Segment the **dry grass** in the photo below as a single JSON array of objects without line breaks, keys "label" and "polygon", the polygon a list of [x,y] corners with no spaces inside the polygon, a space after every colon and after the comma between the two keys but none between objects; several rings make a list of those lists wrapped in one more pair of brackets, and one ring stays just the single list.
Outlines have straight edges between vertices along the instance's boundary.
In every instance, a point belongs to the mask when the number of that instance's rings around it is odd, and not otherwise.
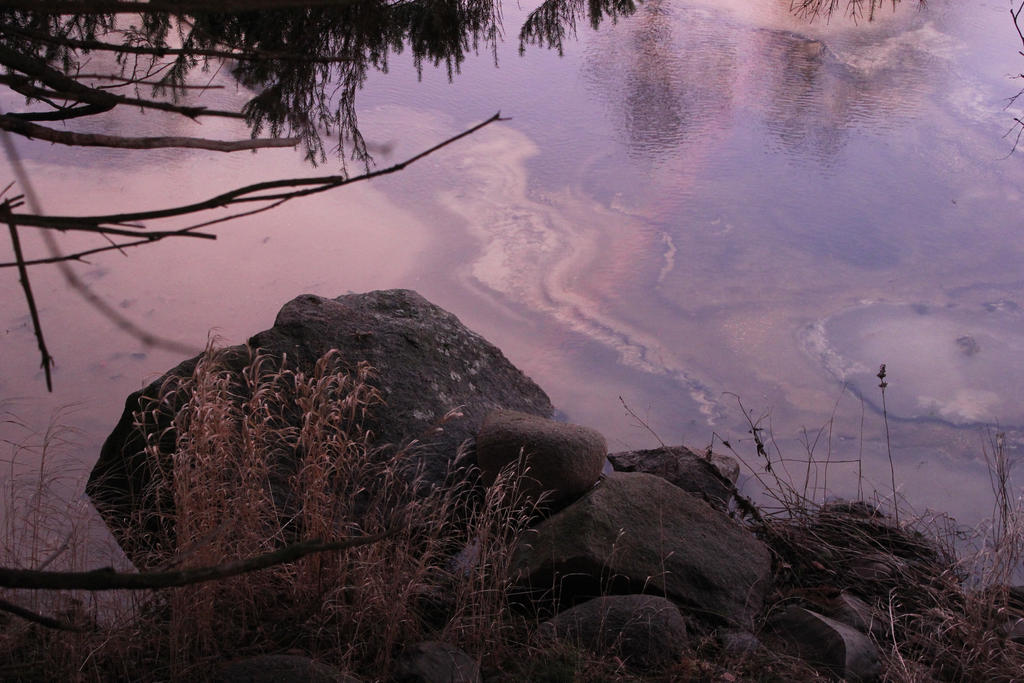
[{"label": "dry grass", "polygon": [[785,459],[770,431],[746,411],[759,465],[750,469],[776,506],[764,510],[752,523],[774,554],[775,589],[766,616],[794,601],[825,614],[843,590],[868,602],[879,628],[872,634],[883,656],[884,681],[1018,681],[1024,676],[1024,644],[1006,637],[1012,624],[1024,617],[1024,591],[1010,589],[1024,577],[1024,499],[1010,477],[1013,465],[1001,434],[994,435],[983,449],[992,478],[993,508],[991,520],[976,529],[964,529],[944,515],[917,515],[895,490],[886,500],[843,502],[833,500],[827,486],[829,467],[861,463],[835,460],[831,452],[832,417],[814,436],[804,438],[804,458]]},{"label": "dry grass", "polygon": [[[174,448],[168,453],[160,448],[168,439],[152,438],[147,455],[154,477],[146,497],[158,519],[141,516],[135,521],[159,533],[143,545],[152,549],[144,564],[159,568],[207,566],[256,555],[296,540],[317,539],[327,542],[390,530],[385,540],[341,553],[324,553],[235,578],[153,593],[145,598],[133,618],[78,634],[54,633],[28,623],[4,632],[0,647],[5,655],[45,638],[44,657],[15,672],[15,677],[44,680],[204,680],[219,662],[263,652],[299,652],[369,678],[385,678],[403,644],[438,637],[480,658],[501,659],[514,630],[507,602],[510,550],[532,514],[507,477],[484,491],[463,478],[426,492],[407,467],[412,446],[391,456],[375,449],[363,422],[381,399],[372,385],[370,367],[343,368],[335,354],[324,356],[309,375],[286,368],[257,353],[240,377],[227,371],[222,352],[211,348],[190,377],[170,385],[150,410],[183,403],[174,418]],[[49,518],[50,511],[30,508],[44,498],[40,490],[7,501],[8,543],[4,565],[36,566],[51,553],[55,541],[44,541],[39,526],[23,521]],[[54,607],[35,602],[40,611],[53,614]],[[462,562],[453,559],[466,547]]]},{"label": "dry grass", "polygon": [[[154,535],[137,544],[150,549],[145,565],[160,568],[208,566],[259,554],[297,540],[332,541],[390,530],[385,540],[339,553],[322,554],[231,579],[125,597],[103,604],[88,594],[2,591],[0,597],[84,628],[80,633],[54,631],[0,614],[0,680],[205,680],[224,662],[256,653],[301,653],[367,679],[387,679],[403,646],[431,638],[457,645],[479,660],[489,679],[565,681],[634,680],[620,662],[562,644],[541,645],[530,639],[538,616],[510,605],[512,548],[536,511],[519,493],[513,468],[487,490],[467,471],[429,491],[409,468],[415,443],[398,452],[378,450],[364,424],[380,401],[369,366],[346,368],[330,353],[307,376],[256,353],[242,374],[228,372],[223,352],[211,348],[190,377],[166,386],[163,395],[138,415],[139,423],[154,424],[152,412],[176,406],[171,433],[153,435],[147,454],[154,476],[147,497],[151,511],[133,526]],[[1006,627],[1024,613],[1024,599],[1007,588],[1019,575],[1024,554],[1024,503],[1011,484],[1012,463],[999,436],[985,450],[993,476],[993,521],[977,533],[977,552],[964,556],[953,525],[903,512],[899,523],[874,503],[828,503],[828,469],[839,465],[828,448],[830,425],[805,439],[807,458],[790,478],[769,430],[750,420],[760,466],[776,465],[759,478],[779,507],[762,511],[752,524],[775,552],[776,590],[767,613],[794,600],[814,607],[848,589],[868,602],[884,627],[874,635],[885,659],[885,680],[1013,681],[1024,668],[1024,646],[1006,639]],[[69,436],[56,427],[34,441],[12,445],[3,490],[2,564],[7,566],[87,569],[78,505],[56,502],[53,457]],[[714,633],[693,633],[694,643],[670,670],[646,680],[818,680],[806,663],[766,646],[739,656],[724,651]],[[814,452],[824,444],[829,452],[817,460]]]}]

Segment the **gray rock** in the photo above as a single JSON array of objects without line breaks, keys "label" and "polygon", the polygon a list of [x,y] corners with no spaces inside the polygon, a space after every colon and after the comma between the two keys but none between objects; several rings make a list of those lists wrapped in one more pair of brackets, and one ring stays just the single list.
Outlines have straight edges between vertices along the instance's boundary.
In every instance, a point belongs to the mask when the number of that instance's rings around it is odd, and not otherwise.
[{"label": "gray rock", "polygon": [[761,645],[760,641],[752,632],[741,630],[727,630],[719,633],[719,639],[723,652],[732,656],[742,657],[754,653]]},{"label": "gray rock", "polygon": [[1020,644],[1024,644],[1024,618],[1010,618],[1005,625],[1005,631],[1007,639]]},{"label": "gray rock", "polygon": [[710,459],[683,446],[677,446],[610,454],[608,458],[615,470],[625,472],[643,472],[661,477],[684,490],[701,497],[719,509],[727,509],[734,485],[739,475],[739,464],[734,458],[714,453]]},{"label": "gray rock", "polygon": [[563,502],[577,497],[592,487],[600,477],[607,450],[604,436],[592,429],[576,425],[557,422],[517,411],[499,410],[488,414],[476,440],[476,456],[484,483],[490,486],[506,465],[519,462],[522,473],[523,492],[535,500],[543,492],[548,492],[547,507],[556,508]]},{"label": "gray rock", "polygon": [[330,666],[316,662],[307,657],[298,655],[260,655],[224,664],[214,678],[217,683],[278,683],[285,681],[292,683],[359,683],[359,679],[347,675]]},{"label": "gray rock", "polygon": [[521,582],[537,591],[554,591],[562,601],[613,593],[648,593],[665,595],[699,618],[748,625],[761,607],[770,577],[770,557],[767,548],[742,526],[703,501],[656,476],[640,473],[614,473],[576,502],[536,526],[525,535],[512,560]]},{"label": "gray rock", "polygon": [[662,597],[650,595],[623,595],[596,598],[564,611],[542,624],[538,631],[538,638],[563,640],[587,649],[599,655],[614,654],[633,670],[644,671],[666,667],[678,660],[687,638],[686,623],[675,604]]},{"label": "gray rock", "polygon": [[405,649],[397,662],[392,679],[396,683],[480,683],[481,677],[478,663],[461,649],[441,642],[433,641],[425,641]]},{"label": "gray rock", "polygon": [[[500,350],[462,325],[457,318],[410,290],[391,290],[341,296],[333,300],[305,294],[283,305],[272,328],[251,337],[247,346],[261,349],[274,358],[286,357],[288,366],[309,372],[317,360],[331,349],[337,349],[342,362],[351,367],[365,360],[376,370],[374,382],[386,402],[375,410],[367,425],[377,437],[375,443],[400,445],[417,438],[422,444],[412,451],[411,463],[422,466],[427,484],[441,483],[459,445],[476,434],[486,414],[497,408],[508,408],[546,417],[554,412],[544,392],[504,357]],[[164,432],[177,406],[171,406],[141,435],[133,424],[133,414],[144,399],[155,397],[163,384],[190,375],[200,356],[184,362],[127,399],[123,415],[105,443],[86,489],[131,558],[149,529],[126,529],[124,520],[130,515],[141,516],[142,492],[150,478],[150,469],[141,454],[145,438],[159,438],[164,454],[174,450],[174,431]],[[227,349],[228,369],[236,373],[251,360],[250,348],[238,346]],[[448,411],[458,408],[462,416],[439,425]]]},{"label": "gray rock", "polygon": [[831,603],[824,615],[855,628],[863,633],[882,638],[887,635],[887,625],[869,604],[857,597],[846,591],[842,591],[836,600]]},{"label": "gray rock", "polygon": [[792,605],[769,622],[770,628],[797,651],[800,657],[813,666],[826,669],[840,679],[854,681],[868,681],[876,679],[881,671],[878,649],[868,637],[855,628],[801,607]]},{"label": "gray rock", "polygon": [[893,554],[882,552],[864,554],[852,560],[848,569],[850,576],[859,581],[867,583],[876,583],[891,582],[898,576],[905,573],[907,569],[907,561]]}]

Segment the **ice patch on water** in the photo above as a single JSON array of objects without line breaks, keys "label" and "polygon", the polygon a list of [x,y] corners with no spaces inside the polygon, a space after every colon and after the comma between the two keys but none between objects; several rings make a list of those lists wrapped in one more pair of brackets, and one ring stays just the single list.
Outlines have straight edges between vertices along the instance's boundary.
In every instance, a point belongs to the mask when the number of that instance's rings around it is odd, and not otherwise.
[{"label": "ice patch on water", "polygon": [[958,425],[996,422],[1004,426],[1024,425],[1024,365],[1020,361],[1024,352],[1024,317],[1015,306],[934,306],[915,304],[869,303],[838,312],[807,327],[802,336],[805,350],[819,360],[823,367],[873,405],[881,403],[877,375],[880,364],[886,363],[887,374],[886,405],[891,416],[908,419],[934,419]]},{"label": "ice patch on water", "polygon": [[906,67],[907,60],[916,60],[922,57],[936,59],[950,60],[967,48],[964,43],[937,29],[931,21],[918,28],[900,32],[869,46],[854,42],[848,46],[840,47],[833,46],[833,54],[844,64],[866,75],[872,75],[885,70],[898,70]]},{"label": "ice patch on water", "polygon": [[677,253],[677,249],[671,235],[663,232],[661,236],[666,248],[663,255],[664,263],[657,277],[657,281],[660,285],[665,278],[675,267],[675,258]]}]

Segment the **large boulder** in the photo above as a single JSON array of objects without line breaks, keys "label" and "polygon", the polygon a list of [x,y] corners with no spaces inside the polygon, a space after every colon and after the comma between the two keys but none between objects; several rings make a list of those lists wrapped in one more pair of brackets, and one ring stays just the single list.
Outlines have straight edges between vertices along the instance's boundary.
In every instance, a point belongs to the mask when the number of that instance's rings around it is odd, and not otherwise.
[{"label": "large boulder", "polygon": [[709,458],[684,446],[666,447],[610,454],[608,458],[616,472],[643,472],[661,477],[684,490],[697,495],[719,509],[726,510],[739,475],[739,466],[736,460],[728,456],[712,453]]},{"label": "large boulder", "polygon": [[613,654],[631,669],[641,671],[665,668],[678,660],[687,643],[687,629],[685,620],[674,603],[663,597],[651,595],[622,595],[596,598],[561,612],[540,626],[538,636],[541,640],[554,639],[585,648],[600,656]]},{"label": "large boulder", "polygon": [[649,593],[665,595],[702,620],[748,625],[761,608],[770,578],[770,555],[765,545],[732,519],[701,500],[658,477],[642,473],[613,473],[580,499],[541,523],[527,534],[515,552],[512,564],[524,583],[533,591],[554,591],[559,602],[612,593]]},{"label": "large boulder", "polygon": [[491,486],[505,466],[515,463],[521,470],[521,491],[534,500],[547,491],[546,507],[555,507],[584,493],[596,483],[601,474],[607,451],[605,438],[593,429],[573,424],[561,423],[518,411],[498,410],[488,415],[476,440],[476,456],[484,483]]},{"label": "large boulder", "polygon": [[[365,425],[374,433],[376,445],[389,444],[395,449],[417,438],[421,442],[410,451],[413,462],[422,468],[426,484],[440,484],[461,443],[475,435],[488,412],[502,407],[548,418],[554,411],[546,394],[503,356],[500,350],[466,327],[455,317],[411,290],[392,290],[346,295],[331,299],[303,294],[284,305],[271,329],[258,333],[244,345],[228,348],[223,355],[227,368],[236,374],[250,362],[255,348],[294,369],[310,374],[317,360],[334,348],[345,366],[352,368],[367,361],[376,373],[371,381],[383,397],[383,405],[376,406]],[[152,475],[142,452],[146,440],[159,439],[163,453],[174,449],[174,433],[166,431],[176,408],[172,405],[143,430],[136,428],[133,414],[159,394],[161,387],[191,374],[201,356],[186,361],[127,399],[123,415],[104,445],[86,490],[131,557],[132,542],[146,536],[125,528],[125,518],[139,518],[143,492]],[[445,415],[457,408],[459,417],[445,420]],[[187,397],[179,396],[174,400],[179,407]]]}]

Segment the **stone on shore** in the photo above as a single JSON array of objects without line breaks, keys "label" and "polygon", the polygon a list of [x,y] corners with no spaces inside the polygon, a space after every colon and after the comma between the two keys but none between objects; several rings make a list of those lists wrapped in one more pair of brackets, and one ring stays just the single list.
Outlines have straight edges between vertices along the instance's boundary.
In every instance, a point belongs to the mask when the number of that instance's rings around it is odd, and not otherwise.
[{"label": "stone on shore", "polygon": [[684,490],[699,496],[720,510],[726,510],[739,474],[739,466],[736,460],[728,456],[713,453],[710,459],[684,446],[677,446],[609,454],[608,459],[617,472],[643,472],[661,477]]},{"label": "stone on shore", "polygon": [[792,605],[771,620],[770,625],[773,631],[791,645],[803,659],[813,666],[822,668],[842,680],[855,681],[868,681],[876,679],[881,671],[878,649],[868,637],[853,627],[796,605]]},{"label": "stone on shore", "polygon": [[687,642],[687,629],[685,620],[673,602],[660,596],[635,594],[608,596],[593,599],[561,612],[541,625],[538,631],[538,638],[560,640],[587,649],[600,656],[614,653],[630,670],[645,671],[663,668],[677,661]]},{"label": "stone on shore", "polygon": [[675,601],[686,613],[705,620],[749,626],[755,614],[761,609],[770,578],[771,560],[766,546],[738,523],[701,500],[658,477],[642,473],[613,473],[580,499],[527,532],[512,561],[524,584],[534,591],[555,591],[557,599],[568,602],[610,593],[640,593],[661,594]]},{"label": "stone on shore", "polygon": [[359,683],[359,679],[345,674],[330,666],[300,655],[264,654],[234,661],[224,665],[212,679],[218,683],[277,683],[284,681],[299,683]]},{"label": "stone on shore", "polygon": [[392,679],[393,683],[479,683],[482,679],[478,663],[464,651],[451,645],[437,641],[424,641],[405,649],[399,657]]},{"label": "stone on shore", "polygon": [[595,430],[578,425],[561,423],[517,411],[499,410],[488,414],[476,440],[476,455],[484,484],[491,485],[505,466],[513,464],[520,473],[523,494],[536,501],[542,492],[547,494],[543,507],[551,509],[579,496],[591,488],[599,479],[607,452],[605,438]]}]

